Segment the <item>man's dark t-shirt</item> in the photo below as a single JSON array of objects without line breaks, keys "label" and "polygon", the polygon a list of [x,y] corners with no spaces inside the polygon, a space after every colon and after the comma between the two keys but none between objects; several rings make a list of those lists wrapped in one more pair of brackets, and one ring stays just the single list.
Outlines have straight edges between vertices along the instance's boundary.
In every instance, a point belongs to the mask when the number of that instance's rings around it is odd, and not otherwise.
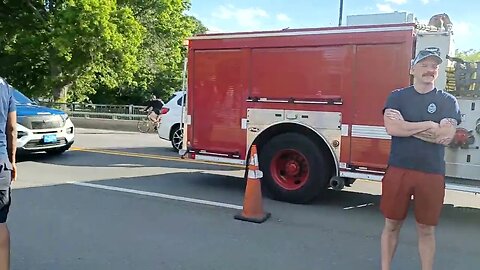
[{"label": "man's dark t-shirt", "polygon": [[[432,121],[438,123],[445,118],[451,118],[456,120],[460,124],[461,120],[461,116],[457,100],[454,96],[441,90],[434,89],[426,94],[422,94],[416,91],[413,86],[393,91],[388,98],[384,109],[390,108],[400,111],[405,121],[413,122]],[[397,167],[416,170],[424,172],[445,175],[445,163],[444,159],[445,151],[445,146],[438,144],[427,142],[414,137],[400,137],[392,136],[392,143],[389,161],[389,165]]]}]

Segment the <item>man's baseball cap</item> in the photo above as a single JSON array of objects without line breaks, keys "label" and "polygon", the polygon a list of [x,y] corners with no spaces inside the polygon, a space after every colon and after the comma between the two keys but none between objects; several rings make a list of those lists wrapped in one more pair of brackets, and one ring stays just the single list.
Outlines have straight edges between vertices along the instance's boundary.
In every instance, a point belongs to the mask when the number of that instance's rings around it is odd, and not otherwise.
[{"label": "man's baseball cap", "polygon": [[415,58],[412,61],[412,66],[418,63],[428,57],[433,57],[437,60],[438,64],[441,64],[443,61],[441,57],[440,56],[440,49],[436,47],[428,47],[424,49],[419,51]]}]

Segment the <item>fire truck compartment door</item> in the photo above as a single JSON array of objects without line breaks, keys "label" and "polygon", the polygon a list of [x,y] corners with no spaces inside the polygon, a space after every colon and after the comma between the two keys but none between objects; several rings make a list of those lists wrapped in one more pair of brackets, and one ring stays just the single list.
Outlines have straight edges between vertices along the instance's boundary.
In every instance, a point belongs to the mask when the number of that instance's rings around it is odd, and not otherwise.
[{"label": "fire truck compartment door", "polygon": [[191,92],[192,124],[192,136],[191,147],[196,150],[233,155],[241,155],[244,151],[246,136],[245,129],[242,129],[242,122],[246,117],[245,101],[247,96],[246,88],[248,84],[248,54],[246,50],[238,49],[229,49],[227,50],[199,50],[195,51],[194,71],[195,83]]},{"label": "fire truck compartment door", "polygon": [[384,127],[382,110],[389,95],[393,90],[410,85],[409,70],[412,48],[412,44],[406,43],[396,43],[391,44],[376,44],[360,45],[356,47],[356,56],[354,76],[354,81],[352,114],[352,133],[350,143],[350,164],[356,167],[365,167],[373,170],[386,168],[390,149],[390,139]]}]

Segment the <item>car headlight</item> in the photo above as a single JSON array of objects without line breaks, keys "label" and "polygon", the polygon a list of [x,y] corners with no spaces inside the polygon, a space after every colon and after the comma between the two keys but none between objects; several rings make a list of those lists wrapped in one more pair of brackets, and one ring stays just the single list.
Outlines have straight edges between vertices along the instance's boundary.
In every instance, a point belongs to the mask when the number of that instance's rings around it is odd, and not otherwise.
[{"label": "car headlight", "polygon": [[69,118],[68,114],[62,114],[61,116],[64,122],[67,122],[65,121]]},{"label": "car headlight", "polygon": [[17,139],[19,139],[23,137],[28,135],[28,133],[23,131],[18,131],[17,134]]},{"label": "car headlight", "polygon": [[17,123],[23,126],[28,128],[29,126],[29,122],[27,118],[28,117],[20,116],[22,117],[17,117]]}]

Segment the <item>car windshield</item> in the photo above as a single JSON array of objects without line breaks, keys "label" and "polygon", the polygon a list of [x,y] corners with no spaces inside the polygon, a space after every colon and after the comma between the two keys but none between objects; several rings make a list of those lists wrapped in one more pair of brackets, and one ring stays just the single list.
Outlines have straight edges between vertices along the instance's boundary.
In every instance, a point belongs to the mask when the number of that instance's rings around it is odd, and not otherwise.
[{"label": "car windshield", "polygon": [[24,95],[19,91],[15,89],[13,94],[17,104],[23,104],[27,105],[34,104],[36,103],[34,102]]}]

